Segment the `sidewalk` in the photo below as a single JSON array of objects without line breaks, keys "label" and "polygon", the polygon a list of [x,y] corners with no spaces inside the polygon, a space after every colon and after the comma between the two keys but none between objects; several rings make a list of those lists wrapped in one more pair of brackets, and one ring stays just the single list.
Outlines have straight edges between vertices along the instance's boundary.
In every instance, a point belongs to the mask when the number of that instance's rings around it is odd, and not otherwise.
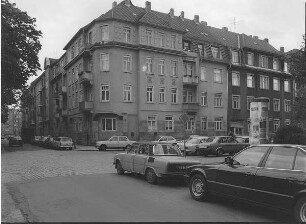
[{"label": "sidewalk", "polygon": [[76,149],[73,148],[73,150],[82,151],[98,151],[98,149],[94,146],[88,146],[80,145],[76,145]]}]

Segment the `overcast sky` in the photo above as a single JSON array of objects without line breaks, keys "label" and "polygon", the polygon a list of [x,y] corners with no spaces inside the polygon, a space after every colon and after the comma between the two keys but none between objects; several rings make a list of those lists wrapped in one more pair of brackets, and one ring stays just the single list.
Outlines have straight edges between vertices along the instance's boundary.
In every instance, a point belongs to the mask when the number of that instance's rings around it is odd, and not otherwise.
[{"label": "overcast sky", "polygon": [[[151,0],[151,6],[153,10],[168,13],[173,7],[175,15],[179,16],[181,11],[185,11],[185,18],[193,19],[195,15],[199,15],[201,21],[206,21],[209,26],[213,26],[219,28],[226,26],[232,31],[257,36],[261,39],[268,38],[270,43],[278,50],[281,46],[285,47],[285,51],[300,47],[302,43],[302,36],[305,31],[305,0]],[[82,26],[86,25],[99,16],[111,9],[113,0],[8,0],[14,2],[19,9],[27,12],[30,17],[37,19],[36,25],[38,29],[42,31],[43,35],[41,39],[42,49],[39,55],[39,61],[43,70],[44,57],[58,58],[64,53],[63,48],[73,36]],[[132,0],[133,5],[145,8],[145,0]],[[33,81],[36,77],[32,77],[29,82]],[[43,71],[38,71],[39,76]]]}]

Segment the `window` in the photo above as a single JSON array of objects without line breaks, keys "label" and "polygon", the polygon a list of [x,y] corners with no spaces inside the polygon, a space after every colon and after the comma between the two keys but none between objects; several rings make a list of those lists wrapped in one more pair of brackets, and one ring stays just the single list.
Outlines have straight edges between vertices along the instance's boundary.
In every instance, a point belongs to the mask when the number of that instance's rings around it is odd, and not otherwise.
[{"label": "window", "polygon": [[276,111],[280,111],[280,99],[273,99],[273,110]]},{"label": "window", "polygon": [[298,151],[296,157],[294,168],[294,170],[300,170],[306,172],[306,154],[299,150]]},{"label": "window", "polygon": [[124,85],[123,88],[123,100],[126,102],[131,102],[131,99],[132,89],[131,85]]},{"label": "window", "polygon": [[101,26],[101,40],[104,41],[108,41],[109,39],[109,26],[107,25],[103,25],[105,26]]},{"label": "window", "polygon": [[92,32],[89,32],[88,35],[88,43],[91,44],[93,43],[92,38]]},{"label": "window", "polygon": [[211,51],[212,51],[213,58],[222,59],[222,55],[219,48],[215,47],[211,47]]},{"label": "window", "polygon": [[126,72],[130,72],[132,69],[132,62],[131,64],[132,60],[132,56],[130,55],[125,55],[123,58],[123,71]]},{"label": "window", "polygon": [[183,41],[183,50],[188,51],[186,50],[190,50],[190,42],[186,41]]},{"label": "window", "polygon": [[130,42],[131,40],[131,28],[129,27],[123,27],[123,31],[124,41],[126,42]]},{"label": "window", "polygon": [[116,131],[116,118],[103,118],[102,121],[102,130],[105,131]]},{"label": "window", "polygon": [[232,75],[232,85],[235,86],[240,86],[240,74],[237,72],[233,72]]},{"label": "window", "polygon": [[280,126],[280,120],[278,119],[274,119],[273,124],[274,133],[277,131]]},{"label": "window", "polygon": [[284,62],[284,72],[288,72],[288,63],[286,62]]},{"label": "window", "polygon": [[270,77],[261,75],[260,78],[260,88],[263,89],[269,89],[269,78]]},{"label": "window", "polygon": [[259,66],[263,68],[268,68],[268,57],[264,55],[259,55]]},{"label": "window", "polygon": [[220,69],[214,69],[214,82],[218,83],[222,83],[222,70]]},{"label": "window", "polygon": [[101,53],[100,56],[100,67],[101,71],[109,71],[109,54],[107,54]]},{"label": "window", "polygon": [[200,80],[203,81],[207,81],[206,68],[205,66],[201,66],[200,69]]},{"label": "window", "polygon": [[172,61],[171,68],[171,75],[173,76],[177,76],[177,61]]},{"label": "window", "polygon": [[222,130],[222,126],[223,118],[221,117],[217,117],[216,119],[215,117],[214,124],[215,128],[214,126],[215,130],[216,131],[221,131]]},{"label": "window", "polygon": [[293,168],[293,164],[296,152],[297,149],[289,147],[280,147],[282,146],[276,147],[275,145],[272,150],[267,159],[265,166],[267,168],[286,169],[290,170]]},{"label": "window", "polygon": [[146,72],[148,73],[152,73],[152,66],[153,68],[152,62],[152,58],[148,57],[147,59],[146,57]]},{"label": "window", "polygon": [[280,79],[278,78],[273,78],[273,90],[278,91],[280,91]]},{"label": "window", "polygon": [[204,56],[204,49],[203,44],[198,44],[198,49],[200,56]]},{"label": "window", "polygon": [[101,102],[108,102],[110,99],[110,86],[107,84],[101,84],[101,93],[100,98]]},{"label": "window", "polygon": [[285,123],[284,121],[285,125],[290,125],[291,124],[291,120],[289,119],[285,119]]},{"label": "window", "polygon": [[248,53],[247,56],[247,64],[253,66],[254,64],[254,54],[252,53]]},{"label": "window", "polygon": [[201,130],[207,130],[207,117],[201,117]]},{"label": "window", "polygon": [[279,70],[279,60],[277,58],[273,58],[273,69],[275,70]]},{"label": "window", "polygon": [[240,95],[233,95],[232,98],[232,108],[235,109],[240,109]]},{"label": "window", "polygon": [[185,66],[185,75],[190,76],[192,76],[193,67],[192,64],[186,63]]},{"label": "window", "polygon": [[166,115],[165,118],[165,130],[168,131],[172,131],[174,130],[173,126],[174,128],[174,123],[173,116],[171,115]]},{"label": "window", "polygon": [[253,74],[247,74],[247,87],[252,88],[256,87],[255,86],[255,79]]},{"label": "window", "polygon": [[285,112],[290,112],[291,110],[291,101],[289,100],[284,100],[284,108]]},{"label": "window", "polygon": [[148,131],[153,132],[151,131],[156,131],[157,129],[157,116],[155,115],[149,115],[148,118],[147,122],[148,126]]},{"label": "window", "polygon": [[188,118],[190,119],[186,122],[186,130],[189,131],[194,131],[195,129],[195,122],[194,118],[190,117],[192,118]]},{"label": "window", "polygon": [[164,75],[165,73],[165,60],[163,59],[162,58],[159,62],[159,73],[160,75]]},{"label": "window", "polygon": [[232,51],[232,63],[239,63],[239,55],[237,51]]},{"label": "window", "polygon": [[207,92],[201,92],[201,106],[207,106]]},{"label": "window", "polygon": [[146,30],[146,35],[147,43],[148,45],[152,45],[152,30]]},{"label": "window", "polygon": [[165,87],[160,87],[159,90],[159,102],[161,103],[165,103],[166,101],[165,94],[166,92]]},{"label": "window", "polygon": [[160,32],[158,36],[158,43],[160,47],[163,47],[164,45],[164,33],[162,33]]},{"label": "window", "polygon": [[286,92],[290,92],[290,84],[289,80],[284,80],[284,91]]},{"label": "window", "polygon": [[214,97],[214,107],[221,107],[222,105],[222,93],[216,93]]},{"label": "window", "polygon": [[186,103],[192,103],[193,101],[193,92],[190,90],[184,90],[183,93],[183,102]]},{"label": "window", "polygon": [[255,97],[251,96],[247,96],[247,110],[250,110],[251,101],[252,103]]},{"label": "window", "polygon": [[172,88],[171,91],[171,102],[173,103],[177,103],[177,88]]},{"label": "window", "polygon": [[234,160],[238,162],[238,164],[248,166],[252,166],[257,167],[259,164],[262,158],[265,154],[269,148],[270,147],[266,147],[256,146],[245,150],[238,154],[234,157]]},{"label": "window", "polygon": [[171,40],[170,45],[171,43],[170,47],[174,49],[176,48],[176,35],[171,35]]},{"label": "window", "polygon": [[154,96],[153,91],[153,86],[148,86],[147,89],[147,101],[148,103],[152,103],[153,101],[153,94]]}]

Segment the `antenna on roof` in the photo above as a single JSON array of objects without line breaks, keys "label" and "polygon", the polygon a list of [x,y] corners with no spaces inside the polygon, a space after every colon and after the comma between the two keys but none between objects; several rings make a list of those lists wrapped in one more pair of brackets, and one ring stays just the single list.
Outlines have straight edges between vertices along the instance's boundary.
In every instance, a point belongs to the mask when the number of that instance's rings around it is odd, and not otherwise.
[{"label": "antenna on roof", "polygon": [[236,29],[236,27],[237,23],[241,22],[243,20],[238,20],[237,22],[236,18],[236,17],[233,18],[233,22],[229,24],[233,25],[234,29],[235,31]]}]

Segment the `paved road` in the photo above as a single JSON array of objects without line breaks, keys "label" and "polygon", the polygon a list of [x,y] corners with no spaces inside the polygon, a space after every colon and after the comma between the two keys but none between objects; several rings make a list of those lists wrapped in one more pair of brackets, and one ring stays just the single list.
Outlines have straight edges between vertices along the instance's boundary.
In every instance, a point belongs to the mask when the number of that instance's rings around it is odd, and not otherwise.
[{"label": "paved road", "polygon": [[[217,198],[208,203],[202,203],[192,200],[184,183],[178,182],[164,182],[159,185],[149,185],[142,177],[127,174],[123,176],[116,175],[112,162],[112,157],[119,151],[98,152],[92,147],[79,147],[73,151],[59,151],[43,149],[35,146],[27,145],[21,148],[17,147],[11,148],[9,152],[2,152],[2,221],[7,222],[37,221],[48,222],[80,221],[84,222],[97,221],[114,221],[118,222],[127,221],[150,221],[155,222],[176,221],[201,221],[208,222],[212,221],[253,222],[288,221],[286,217],[279,217],[279,214],[273,213],[264,209],[243,205]],[[205,163],[224,160],[224,158],[211,157],[207,158],[201,157],[192,157]]]}]

